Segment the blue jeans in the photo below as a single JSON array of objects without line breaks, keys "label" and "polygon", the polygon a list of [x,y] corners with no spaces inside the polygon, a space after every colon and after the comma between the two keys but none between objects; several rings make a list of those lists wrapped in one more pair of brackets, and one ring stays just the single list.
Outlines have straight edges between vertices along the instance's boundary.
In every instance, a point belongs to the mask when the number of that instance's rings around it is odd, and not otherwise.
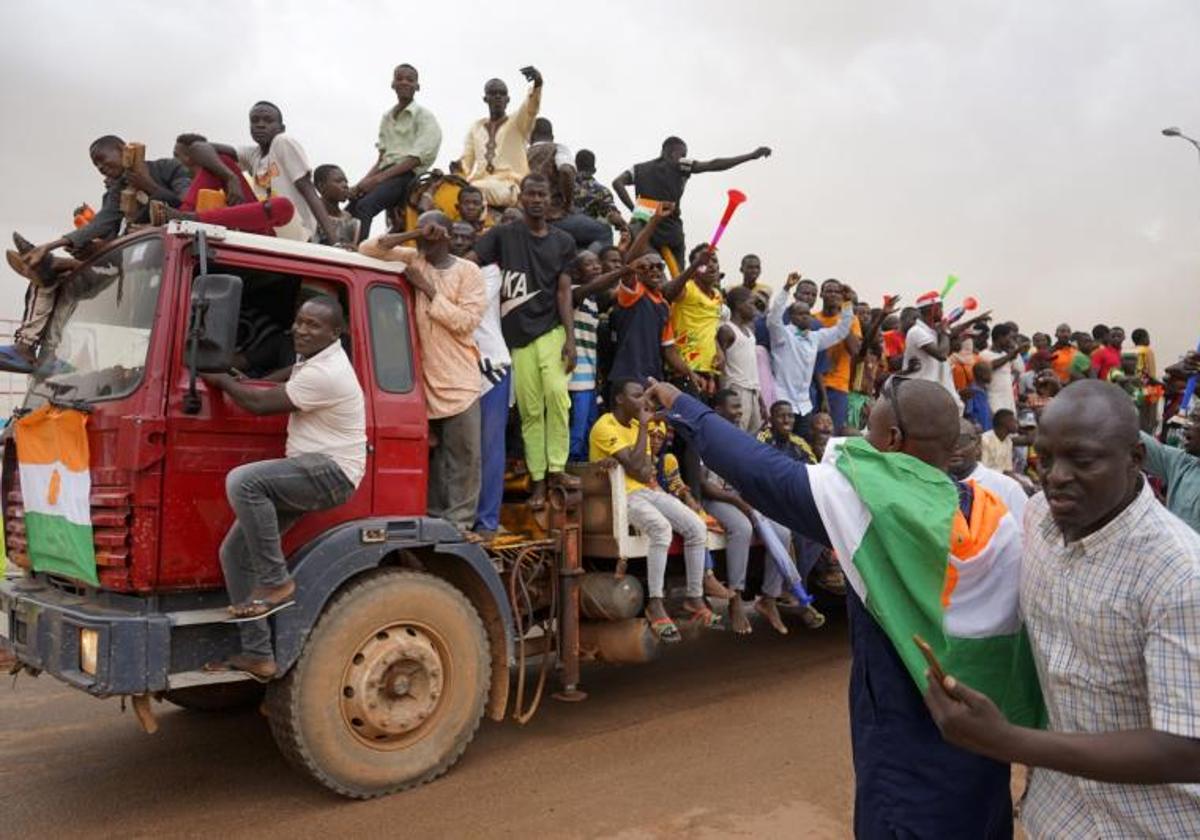
[{"label": "blue jeans", "polygon": [[835,435],[840,435],[848,420],[848,392],[832,389],[827,386],[825,390],[830,413],[833,423]]},{"label": "blue jeans", "polygon": [[496,531],[499,527],[500,510],[503,499],[506,458],[506,428],[508,417],[512,374],[510,369],[499,383],[495,385],[480,398],[481,478],[475,524],[476,531]]},{"label": "blue jeans", "polygon": [[570,423],[570,439],[569,460],[573,462],[585,462],[589,460],[589,431],[598,418],[597,395],[593,389],[584,391],[570,391],[571,404]]},{"label": "blue jeans", "polygon": [[[289,576],[281,545],[281,535],[306,513],[335,507],[348,501],[355,488],[338,465],[325,454],[310,453],[293,457],[248,463],[231,470],[226,479],[226,495],[237,519],[220,545],[219,556],[231,603],[236,604],[249,600],[254,590],[278,587],[286,582]],[[269,626],[266,619],[239,623],[243,652],[254,656],[269,658],[273,656]]]},{"label": "blue jeans", "polygon": [[360,240],[364,241],[368,238],[373,218],[380,212],[389,210],[405,202],[410,187],[415,178],[412,171],[386,180],[377,187],[351,203],[348,208],[351,215],[360,221]]}]

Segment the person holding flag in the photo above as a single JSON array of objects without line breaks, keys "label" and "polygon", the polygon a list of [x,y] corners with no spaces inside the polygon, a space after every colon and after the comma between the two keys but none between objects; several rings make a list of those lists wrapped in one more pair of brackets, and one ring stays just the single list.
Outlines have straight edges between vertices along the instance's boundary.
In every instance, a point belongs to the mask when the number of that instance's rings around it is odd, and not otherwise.
[{"label": "person holding flag", "polygon": [[869,418],[866,437],[831,446],[821,464],[806,466],[745,435],[697,400],[664,383],[654,383],[648,393],[709,467],[721,474],[755,510],[806,537],[837,550],[847,579],[852,651],[850,695],[851,736],[856,777],[855,833],[858,838],[907,836],[994,838],[1011,837],[1013,830],[1009,764],[970,753],[943,740],[923,700],[926,663],[912,636],[924,636],[947,667],[988,696],[1009,720],[1024,726],[1040,726],[1045,714],[1032,655],[1019,617],[1020,525],[998,497],[974,481],[956,482],[946,472],[959,435],[958,410],[948,391],[934,382],[892,377]]},{"label": "person holding flag", "polygon": [[1044,732],[1006,716],[978,679],[948,665],[944,675],[929,675],[926,699],[936,723],[950,742],[1002,762],[1020,762],[1032,768],[1021,820],[1031,837],[1200,837],[1200,536],[1160,504],[1142,472],[1147,467],[1147,444],[1139,438],[1138,412],[1124,391],[1114,384],[1090,380],[1069,384],[1041,415],[1037,444],[1044,493],[1030,500],[1025,519],[1026,548],[1019,601],[1046,696],[1049,728]]}]

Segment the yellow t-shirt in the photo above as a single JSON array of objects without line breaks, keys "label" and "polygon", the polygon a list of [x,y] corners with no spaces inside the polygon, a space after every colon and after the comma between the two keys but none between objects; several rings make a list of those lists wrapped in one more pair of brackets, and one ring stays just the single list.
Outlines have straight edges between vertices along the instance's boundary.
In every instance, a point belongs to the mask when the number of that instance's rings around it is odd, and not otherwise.
[{"label": "yellow t-shirt", "polygon": [[716,336],[720,322],[723,300],[719,292],[715,292],[711,297],[702,290],[694,280],[689,280],[680,295],[671,306],[671,322],[675,337],[676,344],[683,359],[692,370],[708,373],[714,372],[713,362],[716,354]]},{"label": "yellow t-shirt", "polygon": [[[636,444],[640,424],[634,418],[629,426],[623,426],[610,411],[604,414],[592,427],[589,437],[589,460],[593,462],[600,461]],[[647,485],[635,479],[626,472],[625,481],[627,494],[646,488]],[[646,451],[650,453],[650,444],[647,436]]]},{"label": "yellow t-shirt", "polygon": [[[851,357],[843,340],[828,350],[830,365],[830,369],[823,376],[823,381],[826,388],[847,392],[850,390],[851,367]],[[826,328],[836,325],[840,319],[840,311],[827,316],[818,310],[812,313]],[[862,329],[858,319],[854,317],[851,322],[851,334],[861,339],[862,335]]]}]

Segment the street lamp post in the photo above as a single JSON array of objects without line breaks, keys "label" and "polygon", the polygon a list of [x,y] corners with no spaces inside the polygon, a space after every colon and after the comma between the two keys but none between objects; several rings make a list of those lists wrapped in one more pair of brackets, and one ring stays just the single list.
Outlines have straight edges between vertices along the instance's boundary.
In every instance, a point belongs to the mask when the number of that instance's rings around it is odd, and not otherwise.
[{"label": "street lamp post", "polygon": [[1200,142],[1184,133],[1177,127],[1173,126],[1162,129],[1162,135],[1169,137],[1178,137],[1183,139],[1190,143],[1197,151],[1200,155]]},{"label": "street lamp post", "polygon": [[[1181,403],[1180,413],[1185,415],[1196,391],[1200,377],[1194,374],[1188,378]],[[1200,153],[1200,142],[1182,132],[1178,127],[1173,126],[1162,129],[1162,135],[1169,137],[1179,137],[1188,141]],[[1197,346],[1197,353],[1200,353],[1200,346]]]}]

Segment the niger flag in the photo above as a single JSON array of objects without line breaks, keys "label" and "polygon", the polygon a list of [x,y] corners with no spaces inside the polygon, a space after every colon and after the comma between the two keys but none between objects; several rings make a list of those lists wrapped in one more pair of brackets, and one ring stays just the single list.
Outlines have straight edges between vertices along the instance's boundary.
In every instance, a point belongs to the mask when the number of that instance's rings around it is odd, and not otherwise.
[{"label": "niger flag", "polygon": [[858,437],[827,450],[825,463],[809,472],[814,498],[849,583],[891,641],[919,691],[926,690],[926,662],[911,638],[915,632],[927,639],[947,673],[989,696],[1013,724],[1044,726],[1044,707],[1033,657],[1018,609],[1022,546],[1020,525],[998,497],[976,482],[970,482],[974,500],[965,516],[957,488],[945,473],[906,454],[880,452]]},{"label": "niger flag", "polygon": [[86,430],[87,415],[79,411],[54,407],[46,404],[15,422],[15,435],[29,556],[33,570],[57,574],[98,585],[90,511],[89,451]]}]

